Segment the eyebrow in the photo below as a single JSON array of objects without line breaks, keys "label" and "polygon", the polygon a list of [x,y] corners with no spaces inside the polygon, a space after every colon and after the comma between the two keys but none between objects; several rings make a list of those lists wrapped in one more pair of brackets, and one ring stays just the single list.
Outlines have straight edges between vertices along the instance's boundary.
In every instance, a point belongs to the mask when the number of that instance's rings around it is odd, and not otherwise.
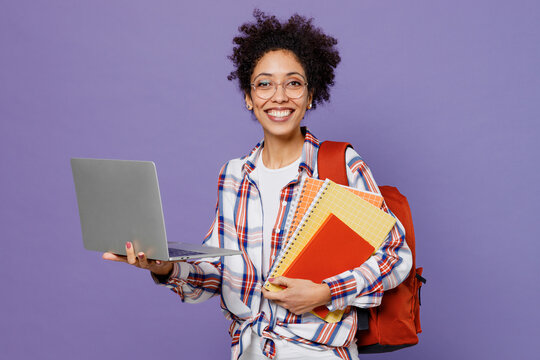
[{"label": "eyebrow", "polygon": [[[297,72],[290,72],[286,74],[286,76],[297,75],[298,75],[305,79],[305,76]],[[261,76],[268,76],[272,77],[274,75],[270,73],[259,73],[253,80]]]}]

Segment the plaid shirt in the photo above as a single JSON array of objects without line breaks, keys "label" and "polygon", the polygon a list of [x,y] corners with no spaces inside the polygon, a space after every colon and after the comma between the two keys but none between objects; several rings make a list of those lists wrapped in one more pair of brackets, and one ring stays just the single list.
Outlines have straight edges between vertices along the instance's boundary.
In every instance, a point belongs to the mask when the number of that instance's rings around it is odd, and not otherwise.
[{"label": "plaid shirt", "polygon": [[[299,316],[263,298],[261,290],[267,275],[262,273],[263,233],[263,212],[257,183],[250,177],[262,147],[262,141],[245,157],[229,161],[221,168],[218,184],[218,198],[214,222],[203,244],[242,251],[242,255],[199,260],[192,263],[175,263],[171,276],[163,284],[178,294],[183,301],[193,303],[201,302],[217,294],[221,294],[221,307],[226,317],[232,321],[229,331],[232,338],[232,359],[237,360],[251,341],[251,332],[254,331],[263,338],[262,352],[271,359],[275,357],[275,338],[280,338],[300,345],[332,350],[342,359],[352,359],[348,349],[354,339],[356,328],[355,307],[367,308],[379,305],[384,291],[395,287],[404,280],[410,271],[412,260],[410,251],[404,239],[404,229],[398,220],[379,250],[358,268],[339,274],[325,280],[330,288],[332,300],[327,306],[330,310],[346,309],[346,313],[340,322],[333,324],[324,322],[310,313]],[[297,177],[282,189],[280,207],[272,234],[270,268],[283,246],[286,230],[286,219],[299,188],[301,178],[317,176],[317,154],[320,142],[305,128],[305,138]],[[366,164],[352,148],[346,151],[347,171],[349,186],[376,193],[380,192]],[[383,210],[390,212],[384,204]]]}]

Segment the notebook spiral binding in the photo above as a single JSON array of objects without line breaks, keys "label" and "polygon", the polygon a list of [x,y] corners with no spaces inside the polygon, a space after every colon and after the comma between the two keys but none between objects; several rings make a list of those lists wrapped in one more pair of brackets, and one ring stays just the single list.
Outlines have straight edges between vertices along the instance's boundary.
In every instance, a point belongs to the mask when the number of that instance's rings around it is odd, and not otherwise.
[{"label": "notebook spiral binding", "polygon": [[[297,239],[301,233],[311,217],[311,212],[317,207],[319,200],[326,193],[328,184],[326,181],[319,191],[315,199],[306,212],[306,213],[300,222],[300,226],[291,236],[291,238],[286,245],[286,246],[276,262],[271,272],[269,277],[273,277],[280,272],[280,270],[285,260],[289,260],[287,256],[292,248],[294,248]],[[296,216],[298,212],[298,206],[301,202],[303,197],[301,193],[295,203],[296,208],[295,209],[294,214],[291,218],[287,220],[288,226],[292,225],[292,221]],[[290,227],[288,231],[291,231]]]}]

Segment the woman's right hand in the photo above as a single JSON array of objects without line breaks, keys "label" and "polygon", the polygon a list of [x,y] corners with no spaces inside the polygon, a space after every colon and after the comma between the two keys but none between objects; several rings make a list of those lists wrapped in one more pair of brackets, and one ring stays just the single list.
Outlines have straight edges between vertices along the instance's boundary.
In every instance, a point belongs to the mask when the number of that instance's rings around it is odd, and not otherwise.
[{"label": "woman's right hand", "polygon": [[127,263],[136,267],[146,269],[157,275],[168,275],[172,272],[173,268],[173,262],[168,261],[152,260],[147,259],[146,255],[142,252],[135,254],[135,251],[131,242],[126,242],[126,252],[127,256],[118,255],[110,252],[105,252],[102,256],[103,259],[112,261],[123,262]]}]

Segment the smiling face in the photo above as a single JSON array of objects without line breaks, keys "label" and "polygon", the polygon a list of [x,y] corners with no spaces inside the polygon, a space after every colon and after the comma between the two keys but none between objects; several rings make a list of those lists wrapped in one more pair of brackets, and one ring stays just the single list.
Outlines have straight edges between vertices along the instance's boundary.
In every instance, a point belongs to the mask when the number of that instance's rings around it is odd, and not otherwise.
[{"label": "smiling face", "polygon": [[263,128],[266,141],[271,137],[286,139],[299,135],[300,130],[300,123],[312,98],[306,88],[301,97],[289,97],[282,85],[287,83],[289,87],[298,86],[298,83],[305,82],[306,76],[304,69],[293,53],[286,50],[275,50],[267,53],[260,59],[255,67],[251,77],[251,83],[257,86],[266,86],[271,83],[279,84],[273,96],[267,99],[260,98],[252,88],[250,93],[245,96],[246,104],[253,109],[253,113]]}]

